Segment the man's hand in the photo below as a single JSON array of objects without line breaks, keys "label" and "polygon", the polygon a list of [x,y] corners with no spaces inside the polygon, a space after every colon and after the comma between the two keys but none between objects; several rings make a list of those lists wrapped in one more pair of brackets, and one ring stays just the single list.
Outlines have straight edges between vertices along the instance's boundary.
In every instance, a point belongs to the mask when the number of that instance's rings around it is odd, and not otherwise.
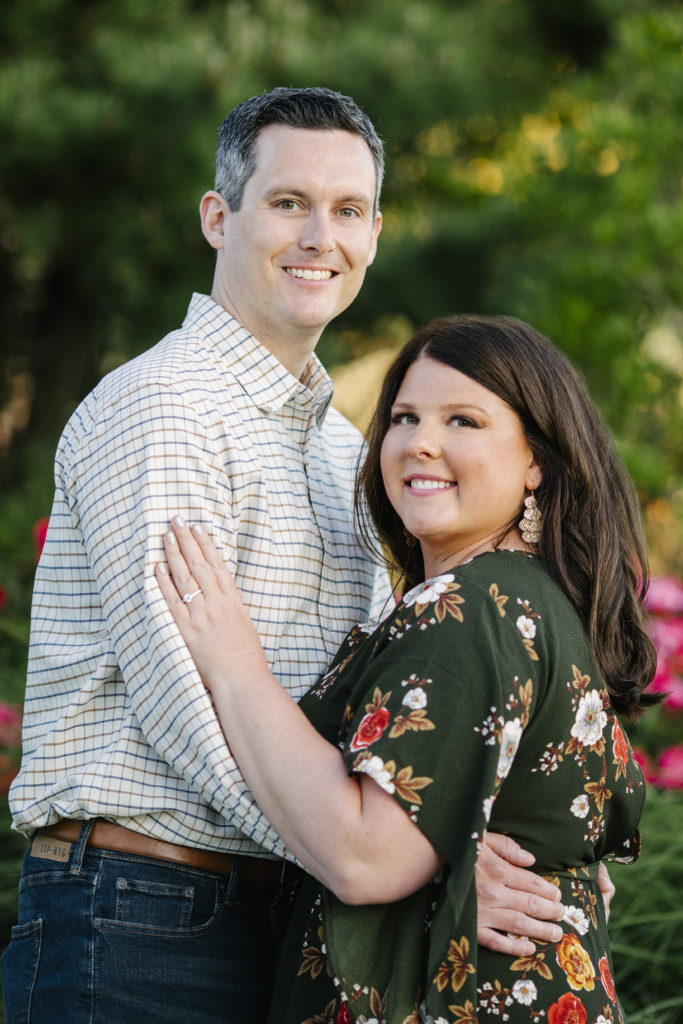
[{"label": "man's hand", "polygon": [[605,908],[605,917],[607,922],[609,920],[610,910],[610,903],[616,891],[615,887],[610,877],[607,869],[602,860],[599,864],[598,883],[602,895]]},{"label": "man's hand", "polygon": [[560,891],[556,886],[527,869],[534,861],[534,857],[510,838],[496,833],[487,833],[476,865],[475,874],[478,903],[477,937],[480,944],[494,951],[517,956],[530,956],[536,951],[532,939],[559,943],[564,933],[559,926],[551,923],[563,919],[564,908],[560,901]]}]

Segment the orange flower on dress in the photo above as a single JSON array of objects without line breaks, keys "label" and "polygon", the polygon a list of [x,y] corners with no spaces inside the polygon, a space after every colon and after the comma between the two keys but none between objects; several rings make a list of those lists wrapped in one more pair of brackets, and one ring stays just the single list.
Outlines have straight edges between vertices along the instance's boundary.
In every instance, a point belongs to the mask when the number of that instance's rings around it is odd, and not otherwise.
[{"label": "orange flower on dress", "polygon": [[616,1002],[616,995],[614,985],[607,959],[604,955],[599,962],[599,969],[602,983],[608,997],[613,1004]]},{"label": "orange flower on dress", "polygon": [[566,993],[555,1003],[549,1007],[547,1017],[548,1024],[586,1024],[587,1018],[586,1010],[580,1000],[575,996],[570,993]]},{"label": "orange flower on dress", "polygon": [[617,779],[624,773],[629,759],[629,753],[628,744],[624,733],[618,721],[615,718],[612,728],[611,735],[613,743],[613,763],[618,766]]},{"label": "orange flower on dress", "polygon": [[566,975],[569,986],[575,990],[583,989],[589,991],[594,989],[595,972],[590,958],[574,933],[564,935],[560,943],[556,945],[556,954],[558,963]]}]

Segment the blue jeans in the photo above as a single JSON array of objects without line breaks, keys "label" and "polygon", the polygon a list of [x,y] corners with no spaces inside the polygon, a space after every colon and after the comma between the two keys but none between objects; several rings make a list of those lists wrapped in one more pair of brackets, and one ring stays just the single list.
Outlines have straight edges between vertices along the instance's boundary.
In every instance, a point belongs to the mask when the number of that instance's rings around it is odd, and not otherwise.
[{"label": "blue jeans", "polygon": [[25,854],[19,890],[19,923],[12,930],[12,940],[2,956],[3,985],[7,1024],[232,1024],[258,1024],[265,1019],[273,978],[274,942],[271,917],[272,889],[240,883],[238,857],[230,877],[160,860],[85,846],[92,822],[86,822],[65,863]]}]

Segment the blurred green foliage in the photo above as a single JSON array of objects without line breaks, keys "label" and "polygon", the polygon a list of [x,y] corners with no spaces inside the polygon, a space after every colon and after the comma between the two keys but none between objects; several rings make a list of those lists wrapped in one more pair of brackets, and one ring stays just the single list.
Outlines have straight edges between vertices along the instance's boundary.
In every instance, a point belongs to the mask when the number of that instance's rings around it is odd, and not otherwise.
[{"label": "blurred green foliage", "polygon": [[367,110],[387,143],[387,173],[379,254],[357,301],[325,332],[318,351],[329,367],[404,338],[413,327],[448,312],[506,313],[522,317],[546,333],[581,367],[640,489],[656,570],[683,574],[683,274],[683,182],[679,135],[683,114],[683,6],[673,0],[379,0],[287,0],[166,0],[6,0],[0,25],[0,674],[0,700],[19,704],[23,694],[31,587],[35,562],[33,523],[50,512],[53,454],[60,430],[75,406],[105,372],[152,344],[181,321],[191,290],[209,291],[214,255],[200,234],[196,205],[212,183],[215,142],[221,119],[239,100],[273,86],[324,84],[350,94]]}]

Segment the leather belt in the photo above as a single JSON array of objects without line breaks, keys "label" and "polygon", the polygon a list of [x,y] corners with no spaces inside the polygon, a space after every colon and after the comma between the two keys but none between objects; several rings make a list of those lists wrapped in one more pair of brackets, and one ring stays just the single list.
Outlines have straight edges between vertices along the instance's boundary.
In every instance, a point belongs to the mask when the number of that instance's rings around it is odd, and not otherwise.
[{"label": "leather belt", "polygon": [[[236,855],[173,844],[144,835],[103,819],[96,819],[87,840],[87,846],[140,856],[165,860],[223,875],[230,875],[235,861],[239,861],[240,877],[245,883],[260,886],[277,887],[282,881],[284,862],[249,856]],[[45,836],[74,843],[79,837],[83,821],[79,819],[63,819],[56,823],[36,831],[35,836]]]}]

